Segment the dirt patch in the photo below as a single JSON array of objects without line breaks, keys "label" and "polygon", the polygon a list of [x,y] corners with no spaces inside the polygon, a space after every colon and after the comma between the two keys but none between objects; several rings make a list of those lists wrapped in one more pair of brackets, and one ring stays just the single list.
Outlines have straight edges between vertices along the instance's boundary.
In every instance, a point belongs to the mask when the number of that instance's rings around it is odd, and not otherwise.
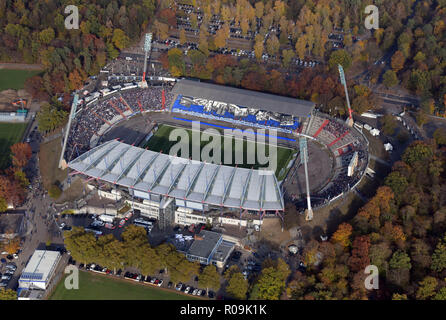
[{"label": "dirt patch", "polygon": [[13,105],[12,102],[19,99],[20,98],[27,100],[27,105],[25,106],[28,110],[28,105],[31,101],[31,95],[24,90],[25,89],[16,90],[12,89],[8,89],[6,90],[0,91],[0,111],[16,111],[18,107]]},{"label": "dirt patch", "polygon": [[83,194],[84,189],[84,185],[81,179],[77,178],[78,179],[73,179],[73,180],[69,188],[63,191],[63,192],[59,199],[57,199],[57,203],[63,203],[69,201],[74,201],[80,198]]},{"label": "dirt patch", "polygon": [[276,245],[280,245],[282,242],[290,240],[291,236],[288,230],[282,230],[281,221],[280,219],[272,218],[264,219],[259,236],[260,239],[263,239],[276,244]]},{"label": "dirt patch", "polygon": [[62,182],[67,177],[68,169],[60,170],[58,167],[60,154],[62,149],[61,144],[62,136],[49,142],[41,144],[39,154],[39,158],[40,172],[42,177],[42,181],[45,188],[47,191],[50,187],[50,186],[58,182]]}]

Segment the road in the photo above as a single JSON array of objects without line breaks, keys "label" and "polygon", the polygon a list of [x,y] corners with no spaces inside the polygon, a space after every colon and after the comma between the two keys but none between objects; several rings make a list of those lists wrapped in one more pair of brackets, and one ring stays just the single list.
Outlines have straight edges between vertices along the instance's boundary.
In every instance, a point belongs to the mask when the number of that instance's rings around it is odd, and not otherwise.
[{"label": "road", "polygon": [[[27,198],[23,206],[16,208],[16,211],[24,213],[26,230],[21,248],[22,249],[18,259],[14,260],[17,266],[17,269],[8,285],[8,288],[17,289],[19,276],[36,249],[41,248],[45,249],[45,243],[49,240],[53,243],[63,244],[62,234],[55,222],[53,214],[55,213],[51,199],[44,190],[40,177],[38,155],[39,145],[41,138],[37,132],[31,140],[30,144],[33,152],[32,157],[26,169],[30,178],[31,188],[28,193]],[[36,129],[37,124],[33,121],[29,133]]]}]

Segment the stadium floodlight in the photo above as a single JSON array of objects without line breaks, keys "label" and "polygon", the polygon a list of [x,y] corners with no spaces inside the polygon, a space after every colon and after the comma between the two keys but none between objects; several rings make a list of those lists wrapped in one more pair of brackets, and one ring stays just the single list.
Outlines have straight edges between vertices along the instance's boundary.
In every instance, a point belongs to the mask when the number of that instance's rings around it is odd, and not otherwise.
[{"label": "stadium floodlight", "polygon": [[301,161],[304,165],[304,166],[306,181],[307,204],[306,216],[306,220],[309,221],[313,219],[313,212],[311,207],[311,203],[309,185],[308,170],[307,166],[308,158],[308,153],[307,140],[304,136],[299,139],[299,144],[301,157]]},{"label": "stadium floodlight", "polygon": [[145,37],[144,46],[145,55],[144,62],[144,66],[143,71],[142,80],[140,84],[141,87],[147,87],[147,84],[145,80],[147,67],[147,59],[149,55],[151,50],[152,34],[153,33],[146,33]]},{"label": "stadium floodlight", "polygon": [[346,121],[346,122],[350,127],[353,126],[352,110],[351,109],[348,93],[347,86],[346,82],[345,75],[342,65],[338,64],[338,70],[340,75],[340,79],[341,83],[344,87],[347,103],[349,113],[349,117]]}]

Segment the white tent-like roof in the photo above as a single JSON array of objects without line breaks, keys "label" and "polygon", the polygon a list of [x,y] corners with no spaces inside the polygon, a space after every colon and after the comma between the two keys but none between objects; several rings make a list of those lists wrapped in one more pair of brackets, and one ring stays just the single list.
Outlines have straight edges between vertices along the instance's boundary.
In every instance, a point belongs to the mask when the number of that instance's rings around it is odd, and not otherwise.
[{"label": "white tent-like roof", "polygon": [[90,150],[68,163],[70,168],[80,173],[93,178],[131,189],[149,193],[153,193],[189,201],[214,205],[260,211],[267,210],[284,210],[283,198],[276,178],[273,171],[247,169],[207,163],[182,158],[147,150],[120,142],[116,140],[111,140]]}]

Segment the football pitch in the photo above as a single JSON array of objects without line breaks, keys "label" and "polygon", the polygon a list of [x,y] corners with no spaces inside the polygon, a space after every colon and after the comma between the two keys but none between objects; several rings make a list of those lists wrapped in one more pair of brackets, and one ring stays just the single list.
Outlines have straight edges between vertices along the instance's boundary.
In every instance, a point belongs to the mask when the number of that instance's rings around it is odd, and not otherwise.
[{"label": "football pitch", "polygon": [[10,69],[0,69],[0,91],[8,89],[16,89],[14,90],[22,89],[24,86],[25,80],[30,77],[37,75],[43,71],[18,70]]},{"label": "football pitch", "polygon": [[192,300],[195,298],[185,295],[179,294],[169,290],[164,290],[160,288],[151,286],[128,282],[127,280],[112,278],[108,276],[99,275],[84,271],[79,271],[79,289],[65,289],[65,277],[59,282],[54,291],[49,298],[49,300]]},{"label": "football pitch", "polygon": [[10,156],[10,146],[20,141],[23,135],[27,125],[27,123],[0,123],[0,170],[5,169],[11,163]]},{"label": "football pitch", "polygon": [[[221,135],[219,146],[221,146],[221,162],[225,165],[237,166],[243,168],[252,168],[256,169],[264,167],[268,167],[268,163],[261,163],[258,158],[257,154],[257,150],[259,143],[244,138],[242,143],[241,139],[230,136],[225,136]],[[169,154],[172,147],[182,140],[170,141],[169,138],[171,132],[175,129],[185,130],[189,137],[189,151],[195,161],[199,159],[193,155],[194,146],[200,145],[200,154],[204,147],[214,140],[219,138],[208,134],[200,132],[200,139],[192,135],[192,130],[174,127],[167,125],[160,125],[157,131],[149,140],[142,143],[141,147],[157,152],[161,152]],[[277,167],[275,173],[278,178],[282,168],[287,166],[296,150],[277,146]],[[225,145],[230,146],[232,141],[232,161],[226,161],[224,153]],[[265,157],[269,157],[270,153],[270,147],[267,143],[264,148],[265,152]],[[208,154],[213,157],[213,150]],[[178,151],[177,156],[183,156]],[[243,155],[242,161],[240,161]],[[283,176],[283,171],[281,175]]]}]

